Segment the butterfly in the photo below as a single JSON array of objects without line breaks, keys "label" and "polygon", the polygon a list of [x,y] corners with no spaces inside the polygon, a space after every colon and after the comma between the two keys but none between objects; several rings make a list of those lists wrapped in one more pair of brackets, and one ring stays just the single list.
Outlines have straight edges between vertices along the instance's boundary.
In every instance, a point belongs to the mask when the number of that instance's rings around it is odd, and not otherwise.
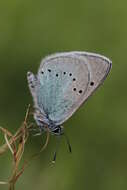
[{"label": "butterfly", "polygon": [[37,124],[41,129],[41,130],[45,131],[49,130],[52,134],[59,135],[63,134],[63,129],[62,124],[72,116],[75,112],[93,93],[105,80],[111,68],[112,62],[107,58],[98,54],[76,51],[70,52],[58,53],[48,56],[42,60],[37,74],[35,76],[32,72],[28,72],[27,75],[28,85],[33,98],[35,111],[34,112],[34,118]]}]

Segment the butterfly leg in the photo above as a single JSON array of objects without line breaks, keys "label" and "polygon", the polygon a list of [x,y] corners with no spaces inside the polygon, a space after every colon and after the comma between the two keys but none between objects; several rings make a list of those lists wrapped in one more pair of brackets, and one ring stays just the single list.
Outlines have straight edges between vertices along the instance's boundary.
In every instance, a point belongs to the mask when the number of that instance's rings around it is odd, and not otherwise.
[{"label": "butterfly leg", "polygon": [[45,131],[41,128],[40,129],[40,126],[38,130],[33,130],[36,131],[34,135],[33,133],[33,136],[38,136],[42,135]]}]

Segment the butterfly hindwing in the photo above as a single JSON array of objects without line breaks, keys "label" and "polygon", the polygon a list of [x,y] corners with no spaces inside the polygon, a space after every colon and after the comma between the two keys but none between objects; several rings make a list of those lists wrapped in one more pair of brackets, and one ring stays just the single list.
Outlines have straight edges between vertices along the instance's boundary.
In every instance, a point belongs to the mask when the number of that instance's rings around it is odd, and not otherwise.
[{"label": "butterfly hindwing", "polygon": [[33,73],[31,72],[27,72],[27,76],[28,84],[29,88],[34,100],[34,104],[36,101],[36,92],[37,80]]}]

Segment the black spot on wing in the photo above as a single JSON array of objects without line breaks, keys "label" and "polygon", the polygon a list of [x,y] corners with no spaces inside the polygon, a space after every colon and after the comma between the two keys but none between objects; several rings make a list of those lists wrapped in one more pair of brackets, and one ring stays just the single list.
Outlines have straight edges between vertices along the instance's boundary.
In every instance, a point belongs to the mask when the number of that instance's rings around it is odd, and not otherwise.
[{"label": "black spot on wing", "polygon": [[93,86],[94,84],[93,80],[91,83],[90,81],[90,85]]}]

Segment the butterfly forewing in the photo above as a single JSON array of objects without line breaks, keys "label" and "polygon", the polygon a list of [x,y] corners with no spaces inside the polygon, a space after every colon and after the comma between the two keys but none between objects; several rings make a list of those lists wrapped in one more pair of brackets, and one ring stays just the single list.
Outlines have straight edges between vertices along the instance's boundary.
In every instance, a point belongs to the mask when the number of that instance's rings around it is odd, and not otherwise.
[{"label": "butterfly forewing", "polygon": [[51,57],[51,59],[45,60],[41,66],[38,73],[38,79],[40,82],[41,86],[38,87],[37,93],[38,101],[38,105],[40,108],[40,110],[42,106],[44,110],[47,114],[50,120],[54,122],[57,125],[62,124],[65,120],[71,116],[74,111],[78,108],[82,101],[84,96],[87,91],[88,86],[90,78],[90,75],[89,70],[87,64],[84,63],[84,60],[80,59],[76,56],[67,55],[63,55],[61,56]]}]

